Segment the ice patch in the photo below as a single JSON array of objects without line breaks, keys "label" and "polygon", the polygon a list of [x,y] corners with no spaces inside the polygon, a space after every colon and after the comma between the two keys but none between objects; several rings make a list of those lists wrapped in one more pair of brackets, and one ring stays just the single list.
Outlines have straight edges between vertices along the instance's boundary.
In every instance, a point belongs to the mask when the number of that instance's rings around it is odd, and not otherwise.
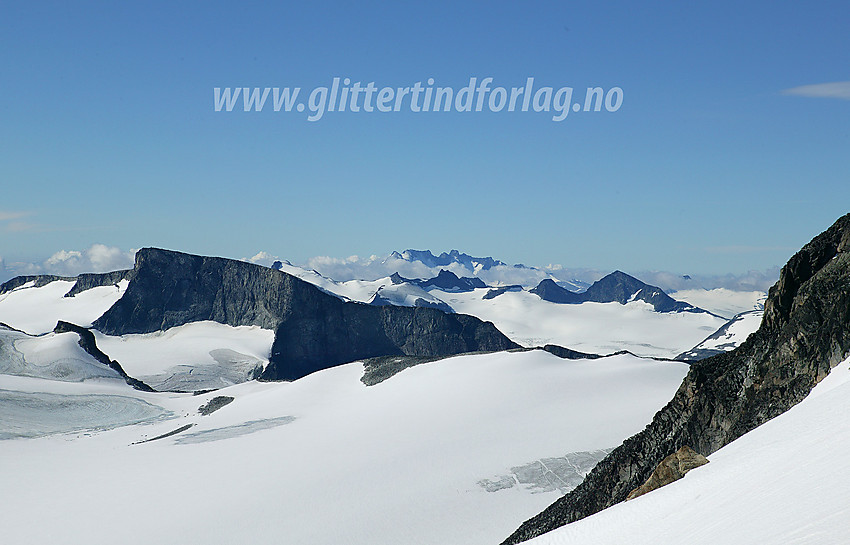
[{"label": "ice patch", "polygon": [[550,458],[543,458],[520,466],[512,467],[510,474],[497,476],[493,479],[485,479],[478,481],[479,486],[490,492],[494,492],[519,486],[532,493],[542,493],[557,490],[565,495],[580,484],[595,465],[611,452],[613,448],[590,451],[570,453],[562,457]]},{"label": "ice patch", "polygon": [[0,439],[31,438],[62,433],[88,431],[101,431],[128,425],[169,418],[173,414],[161,408],[135,398],[113,395],[67,395],[43,393],[29,393],[0,390]]},{"label": "ice patch", "polygon": [[187,444],[202,443],[232,438],[250,434],[259,431],[269,429],[288,424],[296,419],[292,416],[284,416],[276,418],[259,420],[254,420],[235,425],[205,430],[181,436],[174,441],[179,444]]}]

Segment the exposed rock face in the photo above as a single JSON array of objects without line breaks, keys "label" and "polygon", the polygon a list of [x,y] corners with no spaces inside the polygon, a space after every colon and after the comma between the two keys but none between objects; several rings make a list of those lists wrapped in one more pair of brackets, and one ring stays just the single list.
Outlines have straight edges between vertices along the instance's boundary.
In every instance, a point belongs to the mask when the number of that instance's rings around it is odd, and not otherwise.
[{"label": "exposed rock face", "polygon": [[634,490],[627,496],[626,500],[630,500],[652,491],[682,478],[686,473],[695,468],[707,464],[709,460],[686,445],[678,450],[664,459],[657,467],[646,482],[642,485]]},{"label": "exposed rock face", "polygon": [[68,322],[59,321],[54,329],[54,333],[60,333],[73,332],[78,334],[80,338],[78,343],[80,347],[100,363],[112,369],[120,375],[125,381],[129,385],[138,390],[150,392],[154,391],[151,387],[141,381],[129,376],[118,362],[111,359],[97,347],[95,338],[92,332],[87,329]]},{"label": "exposed rock face", "polygon": [[329,297],[321,299],[314,298],[312,293],[302,293],[303,299],[292,305],[293,311],[286,314],[277,328],[269,364],[261,378],[271,380],[294,380],[318,370],[344,363],[378,356],[397,355],[420,356],[446,356],[469,352],[506,350],[518,346],[502,335],[492,324],[467,315],[445,313],[437,309],[422,307],[371,306],[345,302]]},{"label": "exposed rock face", "polygon": [[489,323],[467,315],[447,314],[434,308],[382,307],[344,301],[284,272],[244,262],[221,258],[197,256],[164,250],[147,248],[136,253],[136,263],[129,286],[121,299],[93,324],[95,328],[107,334],[149,333],[196,321],[209,320],[233,326],[254,325],[276,331],[269,364],[260,378],[268,380],[295,380],[315,371],[356,360],[387,355],[442,356],[475,351],[495,351],[518,347]]},{"label": "exposed rock face", "polygon": [[505,543],[518,543],[590,515],[625,499],[630,492],[645,482],[663,459],[686,444],[706,456],[770,419],[781,414],[803,399],[818,382],[850,353],[850,217],[849,213],[808,244],[783,267],[779,282],[769,291],[762,327],[735,350],[694,363],[674,397],[654,418],[644,431],[627,440],[594,468],[582,484],[538,515],[524,523]]},{"label": "exposed rock face", "polygon": [[660,288],[646,284],[639,280],[620,271],[616,271],[593,283],[585,292],[579,293],[573,292],[559,286],[550,279],[545,279],[536,287],[529,291],[548,301],[563,304],[576,304],[586,302],[617,302],[623,305],[634,300],[640,300],[651,304],[657,312],[707,312],[687,303],[677,301],[669,296]]},{"label": "exposed rock face", "polygon": [[72,297],[79,293],[83,292],[96,287],[117,285],[121,280],[128,280],[132,277],[133,271],[132,269],[129,270],[122,270],[103,273],[84,273],[77,276],[75,285],[64,297]]}]

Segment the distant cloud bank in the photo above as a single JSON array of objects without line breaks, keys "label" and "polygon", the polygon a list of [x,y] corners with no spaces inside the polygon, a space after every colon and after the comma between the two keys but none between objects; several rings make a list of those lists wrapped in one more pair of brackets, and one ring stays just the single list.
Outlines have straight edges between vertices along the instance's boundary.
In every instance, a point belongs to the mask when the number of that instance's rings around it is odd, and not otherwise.
[{"label": "distant cloud bank", "polygon": [[[475,271],[460,263],[453,263],[443,266],[429,266],[421,261],[402,259],[396,253],[383,256],[373,255],[366,257],[354,255],[344,258],[317,256],[295,265],[315,271],[338,282],[356,279],[373,280],[397,273],[408,278],[429,278],[437,275],[440,269],[447,269],[460,276],[477,276],[490,285],[521,285],[531,288],[547,277],[571,286],[588,285],[613,271],[587,268],[570,268],[552,264],[542,267],[533,267],[499,264],[486,269]],[[21,262],[6,263],[0,257],[0,282],[21,275],[51,274],[63,276],[75,276],[84,272],[102,272],[133,268],[135,250],[126,250],[102,244],[95,244],[84,250],[60,250],[43,261],[35,263]],[[665,271],[624,271],[649,284],[657,286],[669,292],[687,289],[703,288],[707,289],[722,288],[740,291],[765,291],[777,281],[779,274],[779,266],[763,271],[751,271],[742,274],[708,275],[691,274],[687,276]],[[251,257],[242,258],[243,261],[269,266],[282,258],[265,251],[261,251]]]}]

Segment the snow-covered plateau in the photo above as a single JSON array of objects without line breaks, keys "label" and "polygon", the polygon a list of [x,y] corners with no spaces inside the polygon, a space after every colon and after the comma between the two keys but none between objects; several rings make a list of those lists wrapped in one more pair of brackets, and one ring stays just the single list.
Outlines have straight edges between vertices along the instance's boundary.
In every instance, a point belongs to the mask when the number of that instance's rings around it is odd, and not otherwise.
[{"label": "snow-covered plateau", "polygon": [[[80,383],[0,374],[0,434],[41,438],[0,441],[0,499],[5,543],[169,543],[452,544],[495,544],[519,524],[575,485],[605,452],[639,430],[672,395],[688,369],[684,363],[662,362],[623,355],[594,360],[564,360],[539,351],[462,356],[411,367],[373,387],[362,384],[363,364],[354,363],[322,371],[291,383],[247,382],[202,395],[138,392],[115,379],[95,378]],[[234,397],[234,401],[206,417],[197,409],[217,396]],[[144,443],[138,443],[183,428],[181,433]]]}]

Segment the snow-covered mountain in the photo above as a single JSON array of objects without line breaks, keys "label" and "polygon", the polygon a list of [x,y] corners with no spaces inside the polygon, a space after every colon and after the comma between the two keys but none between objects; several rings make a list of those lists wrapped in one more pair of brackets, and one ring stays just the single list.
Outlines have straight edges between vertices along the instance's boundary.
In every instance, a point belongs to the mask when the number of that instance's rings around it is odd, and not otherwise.
[{"label": "snow-covered mountain", "polygon": [[[746,452],[751,444],[745,439],[741,448],[735,448],[735,443],[754,429],[754,437],[767,437],[771,450],[777,447],[767,431],[763,436],[757,428],[794,407],[831,374],[847,372],[841,365],[850,353],[850,219],[848,213],[798,251],[783,268],[778,283],[770,289],[759,329],[737,348],[694,363],[672,400],[660,410],[644,430],[627,440],[602,460],[579,486],[524,523],[502,543],[517,544],[587,518],[581,528],[599,527],[610,515],[592,516],[629,498],[636,489],[664,484],[655,476],[668,471],[661,466],[686,446],[702,456],[710,456],[728,446],[730,452]],[[822,517],[797,516],[782,509],[797,522],[781,521],[782,534],[768,528],[775,515],[762,507],[732,512],[740,497],[751,501],[761,489],[777,490],[776,473],[760,471],[754,490],[747,489],[749,462],[737,461],[733,470],[737,485],[729,485],[729,472],[722,493],[727,500],[718,501],[719,490],[702,490],[675,508],[688,519],[713,530],[702,534],[700,542],[728,541],[721,536],[740,535],[743,539],[728,539],[737,543],[783,542],[788,543],[814,542],[838,528]],[[832,406],[834,420],[821,429],[830,431],[808,435],[807,441],[819,448],[818,442],[831,439],[850,405]],[[799,459],[810,460],[798,448],[780,444],[785,453],[772,457],[771,466],[781,468],[775,461],[789,455],[797,468]],[[658,491],[652,491],[632,501],[639,505],[649,505]],[[805,478],[795,490],[817,490],[817,483]],[[823,521],[832,529],[825,532],[808,525],[809,520]],[[683,528],[663,531],[663,536],[683,535]],[[793,428],[773,437],[797,437]],[[676,518],[661,515],[665,527]],[[711,464],[694,472],[711,473]],[[755,450],[756,466],[765,461]],[[765,540],[760,530],[767,529],[772,538]],[[628,503],[616,512],[629,513]],[[705,494],[708,502],[695,502]],[[846,512],[846,501],[837,512]],[[570,536],[570,530],[563,530],[561,536]],[[846,376],[835,380],[843,385]]]},{"label": "snow-covered mountain", "polygon": [[[739,514],[725,511],[726,491],[745,485],[744,499],[767,493],[772,482],[759,460],[784,471],[795,451],[765,457],[763,450],[790,436],[805,437],[807,448],[823,441],[828,425],[797,429],[801,420],[841,418],[844,380],[828,370],[849,353],[850,214],[792,258],[762,309],[753,296],[693,288],[682,301],[619,271],[577,291],[546,277],[532,286],[488,283],[480,274],[506,265],[458,253],[401,255],[396,260],[450,262],[430,277],[408,277],[397,271],[379,279],[338,281],[281,261],[273,267],[148,248],[138,252],[133,270],[73,277],[20,277],[0,286],[0,499],[4,503],[3,536],[9,542],[82,541],[89,543],[208,543],[263,542],[382,544],[496,543],[520,527],[508,540],[515,543],[616,504],[651,475],[660,460],[687,445],[711,460],[680,482],[598,515],[604,530],[591,518],[572,528],[542,537],[540,543],[625,541],[642,534],[627,522],[651,515],[666,543],[686,539],[682,529],[669,530],[663,514],[673,512],[679,524],[694,524],[702,514],[714,524],[737,526],[719,534],[744,543],[765,532],[777,543],[792,530],[788,508],[774,530],[743,502]],[[824,524],[826,536],[837,535],[840,508],[799,521]],[[725,312],[747,305],[757,306],[731,320],[696,307],[697,299]],[[655,358],[734,349],[691,364]],[[845,482],[818,481],[838,506]],[[755,428],[803,399],[819,381],[811,399],[763,428]],[[706,494],[702,512],[682,499]],[[800,477],[792,484],[797,492],[813,481]],[[737,457],[746,455],[757,461],[741,465]]]}]

